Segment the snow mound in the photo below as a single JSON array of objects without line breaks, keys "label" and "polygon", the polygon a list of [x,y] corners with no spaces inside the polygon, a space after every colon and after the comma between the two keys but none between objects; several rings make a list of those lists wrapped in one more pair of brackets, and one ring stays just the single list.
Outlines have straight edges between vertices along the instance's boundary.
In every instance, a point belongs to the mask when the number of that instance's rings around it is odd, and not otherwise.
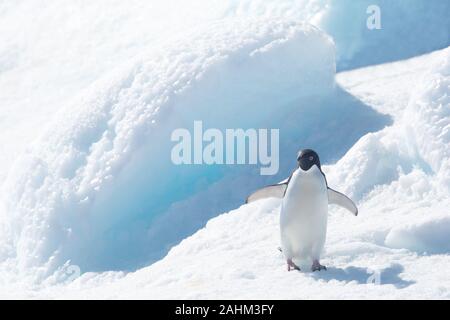
[{"label": "snow mound", "polygon": [[[449,48],[414,60],[416,68],[403,68],[411,65],[411,61],[400,62],[343,73],[338,76],[338,81],[352,93],[366,92],[365,99],[382,102],[389,87],[410,91],[398,93],[408,99],[394,108],[395,119],[394,124],[374,134],[370,133],[359,140],[336,165],[326,166],[330,185],[340,190],[354,191],[361,215],[354,217],[339,209],[333,208],[330,213],[326,249],[321,262],[329,267],[326,272],[287,272],[285,262],[279,250],[279,219],[280,201],[274,198],[249,204],[211,219],[206,226],[171,249],[167,256],[152,265],[131,273],[86,273],[70,283],[28,292],[28,296],[80,298],[180,298],[184,299],[223,298],[325,299],[329,298],[354,299],[450,298],[449,255],[449,190],[438,178],[447,167],[440,165],[446,158],[421,156],[415,152],[407,153],[407,144],[419,142],[431,127],[437,130],[448,118],[433,101],[444,101],[448,91],[436,84],[447,82]],[[434,98],[420,105],[424,110],[421,114],[437,114],[443,117],[418,117],[416,134],[412,137],[405,128],[412,106],[423,100],[417,100],[417,96]],[[382,173],[396,166],[398,170],[394,177],[372,181],[365,194],[356,193],[351,184]],[[372,156],[387,157],[388,161],[375,172],[365,168],[377,165]],[[418,79],[418,86],[402,85],[406,79]],[[390,142],[402,148],[401,152],[389,148]],[[351,85],[353,78],[367,80]],[[340,175],[345,171],[350,175],[348,181]],[[426,86],[430,79],[436,79],[434,85]],[[390,81],[380,81],[381,86],[372,85],[384,78]],[[377,74],[377,79],[369,78],[367,74]],[[429,272],[438,266],[440,272]],[[399,74],[391,75],[394,68]],[[401,161],[394,158],[401,154]]]},{"label": "snow mound", "polygon": [[[175,128],[191,128],[194,120],[201,120],[210,128],[264,128],[276,124],[277,113],[286,114],[300,104],[306,104],[312,97],[332,91],[334,87],[334,57],[333,42],[323,33],[314,27],[300,23],[269,20],[233,19],[219,22],[181,38],[157,52],[151,52],[123,65],[90,88],[86,94],[62,111],[48,131],[12,170],[4,186],[3,196],[7,214],[3,220],[2,259],[16,259],[21,271],[34,266],[45,265],[41,273],[44,277],[69,260],[78,265],[85,271],[121,268],[133,268],[165,253],[169,243],[152,235],[149,229],[155,219],[176,202],[185,199],[232,172],[237,176],[238,172],[219,166],[176,166],[170,161],[171,133]],[[209,203],[208,214],[216,214],[223,204],[232,205],[244,198],[246,188],[234,188],[234,202],[229,203],[228,189],[223,184]],[[186,235],[186,231],[176,236],[175,241]],[[189,217],[180,216],[178,224]],[[259,168],[255,167],[245,170],[254,172]],[[214,206],[222,194],[225,198]]]},{"label": "snow mound", "polygon": [[407,226],[394,228],[386,237],[386,245],[397,248],[406,248],[414,251],[432,253],[450,253],[450,228],[447,203],[450,192],[450,87],[450,48],[446,48],[432,63],[429,74],[424,75],[421,81],[420,90],[415,91],[401,121],[405,128],[405,132],[409,135],[409,143],[416,157],[428,165],[429,171],[429,180],[417,184],[409,179],[402,182],[409,187],[410,193],[419,193],[426,197],[427,193],[436,193],[443,203],[430,212],[424,212],[426,218],[413,223],[409,223]]},{"label": "snow mound", "polygon": [[395,228],[390,231],[385,240],[386,245],[393,248],[403,248],[425,254],[446,254],[450,253],[450,217],[441,213],[442,217],[438,218],[438,214],[434,213],[432,219],[428,219],[422,222],[418,222],[402,227]]},{"label": "snow mound", "polygon": [[100,0],[88,3],[65,0],[50,0],[45,3],[22,1],[1,1],[0,6],[0,85],[0,124],[2,128],[0,139],[0,180],[3,181],[14,161],[27,148],[30,143],[50,125],[50,120],[54,114],[71,102],[107,73],[144,52],[149,53],[180,36],[187,30],[194,28],[208,28],[209,24],[221,19],[237,17],[246,18],[274,18],[285,19],[294,15],[297,21],[307,21],[312,14],[320,9],[315,0],[285,1],[246,0],[241,1],[199,0],[194,4],[182,0],[156,1],[147,2],[139,0],[130,0],[126,2],[114,0]]},{"label": "snow mound", "polygon": [[[403,96],[402,90],[409,86],[409,97],[394,114],[396,120],[393,125],[379,132],[364,136],[330,171],[329,182],[343,186],[346,191],[362,201],[362,207],[371,212],[371,216],[364,224],[366,228],[364,237],[384,246],[429,254],[449,254],[448,237],[449,232],[448,211],[450,188],[449,178],[450,114],[450,102],[448,93],[450,92],[450,48],[402,63],[408,68],[402,69],[403,76],[392,74],[391,64],[386,67],[385,76],[402,82],[408,79],[404,88],[398,91],[401,86],[394,86],[396,94]],[[360,91],[364,85],[358,84],[354,88],[351,80],[346,84],[350,90]],[[351,78],[352,74],[364,73],[364,69],[360,71],[348,72]],[[384,94],[385,88],[374,87]],[[390,79],[384,86],[388,87],[392,84]],[[373,84],[374,80],[366,80]],[[346,74],[341,74],[342,80]]]},{"label": "snow mound", "polygon": [[[0,125],[0,178],[3,182],[0,205],[0,296],[36,297],[233,298],[450,298],[449,251],[450,137],[449,132],[450,48],[421,57],[342,73],[334,79],[335,68],[344,69],[408,57],[449,45],[449,3],[441,0],[390,1],[284,0],[200,1],[194,5],[179,1],[145,3],[141,1],[114,2],[100,0],[88,5],[66,0],[41,3],[21,1],[0,3]],[[284,180],[296,162],[292,157],[302,147],[314,147],[325,163],[339,162],[324,167],[331,186],[352,196],[359,203],[360,217],[348,217],[343,211],[332,208],[324,264],[329,266],[327,273],[286,274],[284,262],[277,250],[279,201],[273,200],[249,205],[211,219],[204,228],[171,249],[165,258],[136,272],[88,272],[110,270],[135,270],[164,256],[175,243],[203,227],[211,217],[239,206],[247,194],[261,185]],[[259,167],[175,166],[170,161],[170,132],[177,127],[191,128],[194,120],[203,120],[206,128],[281,128],[280,173],[272,177],[259,177]],[[367,30],[367,6],[376,4],[381,8],[382,30]],[[381,285],[367,286],[366,281],[379,273]],[[298,21],[306,21],[329,33],[334,40],[318,29]],[[429,272],[437,265],[441,266],[439,273]],[[27,150],[26,144],[40,136]],[[15,156],[26,149],[20,160]]]},{"label": "snow mound", "polygon": [[[376,185],[388,184],[393,181],[406,183],[407,179],[399,180],[400,175],[410,173],[417,169],[425,173],[430,184],[437,187],[432,189],[444,194],[449,192],[448,168],[450,137],[449,133],[450,123],[449,98],[448,94],[450,86],[449,69],[450,49],[447,48],[414,61],[421,66],[425,66],[425,70],[417,68],[415,79],[409,75],[409,96],[407,101],[403,103],[403,111],[393,114],[397,120],[394,125],[379,132],[369,134],[360,139],[344,157],[336,163],[334,172],[330,176],[330,181],[345,186],[347,192],[360,198]],[[411,72],[411,69],[404,69],[405,73]],[[406,80],[400,76],[400,81]],[[391,85],[388,81],[385,86]],[[367,78],[367,82],[373,81]]]}]

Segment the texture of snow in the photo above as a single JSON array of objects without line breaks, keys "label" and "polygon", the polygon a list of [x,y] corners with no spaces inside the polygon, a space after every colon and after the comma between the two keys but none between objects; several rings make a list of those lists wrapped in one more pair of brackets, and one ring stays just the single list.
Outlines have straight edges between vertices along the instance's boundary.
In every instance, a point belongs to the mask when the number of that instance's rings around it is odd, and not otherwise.
[{"label": "texture of snow", "polygon": [[[327,272],[313,273],[287,273],[285,263],[276,248],[279,244],[278,228],[279,200],[267,200],[247,205],[211,220],[206,227],[171,250],[167,257],[157,263],[101,288],[86,289],[81,295],[137,298],[141,297],[226,298],[444,298],[450,298],[449,249],[449,205],[448,160],[449,96],[450,48],[413,60],[358,70],[338,75],[339,82],[351,92],[364,90],[371,99],[385,99],[377,93],[387,91],[392,82],[408,80],[408,84],[398,83],[390,89],[400,86],[409,93],[409,99],[403,102],[401,115],[393,125],[378,132],[366,135],[335,165],[326,167],[330,184],[353,195],[359,203],[360,215],[356,218],[341,210],[331,210],[328,238],[323,262],[329,267]],[[389,179],[371,180],[372,185],[365,195],[355,193],[354,184],[374,176],[388,176],[394,166],[398,172]],[[368,74],[372,74],[376,68],[380,86],[384,77],[388,78],[385,88],[373,87],[372,81],[352,83],[351,79],[363,79]],[[424,141],[429,132],[436,134],[433,146],[442,152],[433,152]],[[412,125],[416,128],[412,137],[407,127]],[[378,276],[379,284],[366,284]],[[123,295],[116,292],[126,292],[129,287],[138,288]],[[372,158],[378,159],[383,163],[378,165]],[[376,143],[373,135],[379,135]],[[415,122],[407,120],[414,116]],[[79,297],[76,293],[68,297]],[[81,279],[78,285],[85,285]]]},{"label": "texture of snow", "polygon": [[[445,1],[331,1],[321,0],[285,1],[201,1],[188,5],[180,2],[100,1],[92,3],[85,1],[4,1],[0,3],[0,177],[2,181],[0,208],[0,297],[162,298],[450,298],[449,272],[450,118],[450,48],[412,59],[341,73],[334,78],[335,67],[346,69],[408,57],[449,46],[449,4]],[[360,216],[355,218],[335,208],[331,211],[327,249],[322,262],[330,267],[326,273],[288,273],[278,248],[278,201],[270,200],[244,206],[209,221],[205,227],[170,250],[173,245],[205,225],[209,218],[238,207],[250,190],[286,178],[295,162],[294,156],[301,147],[315,147],[325,163],[338,163],[324,167],[330,186],[351,196],[359,204]],[[260,177],[258,167],[209,167],[183,169],[171,165],[169,135],[173,128],[190,126],[200,118],[208,128],[247,127],[281,128],[280,173],[273,177]],[[381,8],[383,30],[369,31],[365,27],[367,4],[378,4]],[[379,275],[380,285],[366,285],[366,280],[373,274]],[[79,269],[83,275],[73,281]],[[166,254],[164,259],[145,267]]]},{"label": "texture of snow", "polygon": [[[256,166],[233,170],[235,166],[176,166],[170,161],[171,148],[174,144],[169,137],[175,128],[191,128],[197,118],[212,128],[258,128],[276,125],[277,118],[282,119],[290,112],[300,110],[316,96],[329,94],[334,89],[334,66],[333,43],[326,35],[312,26],[268,20],[247,20],[233,19],[210,25],[196,34],[185,36],[155,53],[145,54],[93,85],[87,93],[75,100],[56,117],[54,124],[11,171],[4,185],[3,200],[8,214],[4,220],[7,238],[15,248],[7,258],[17,260],[20,270],[29,266],[46,264],[50,273],[69,259],[86,271],[133,268],[165,253],[169,245],[195,231],[212,215],[241,203],[251,188],[261,183]],[[213,183],[215,190],[200,204],[192,201],[177,208],[177,203],[206,188]],[[243,179],[243,175],[256,177],[229,192],[230,185],[219,181],[225,178],[230,182],[230,177]],[[166,211],[176,215],[176,221],[153,221]],[[281,153],[285,154],[291,140],[285,140]],[[198,214],[196,220],[191,213],[196,211],[205,212],[206,218]],[[179,225],[185,219],[194,219],[194,224]]]},{"label": "texture of snow", "polygon": [[[413,60],[378,66],[337,74],[338,82],[349,91],[359,95],[364,91],[368,100],[376,101],[381,105],[389,88],[396,90],[403,97],[409,97],[393,110],[394,123],[381,131],[365,135],[334,165],[324,167],[330,185],[353,196],[357,201],[361,214],[356,218],[341,209],[331,208],[326,251],[322,261],[329,269],[325,272],[287,272],[283,256],[275,249],[279,246],[278,223],[280,201],[275,199],[264,200],[249,204],[210,220],[205,227],[170,250],[166,257],[150,266],[128,274],[119,272],[101,273],[86,273],[71,283],[53,286],[41,285],[37,291],[29,287],[10,289],[7,296],[86,298],[274,298],[393,298],[450,298],[450,276],[447,267],[450,263],[448,228],[449,186],[447,182],[446,155],[436,156],[423,146],[419,147],[423,137],[432,129],[438,131],[437,147],[448,145],[448,114],[440,109],[448,110],[449,48]],[[418,107],[424,116],[418,118],[414,137],[405,128],[413,123],[405,120],[417,113]],[[381,180],[371,179],[371,187],[362,181],[377,175],[391,174],[392,166],[397,170],[395,175]],[[356,192],[355,183],[368,187],[364,195]],[[374,172],[372,167],[377,165],[374,155],[384,163]],[[376,74],[375,80],[365,80],[368,74]]]}]

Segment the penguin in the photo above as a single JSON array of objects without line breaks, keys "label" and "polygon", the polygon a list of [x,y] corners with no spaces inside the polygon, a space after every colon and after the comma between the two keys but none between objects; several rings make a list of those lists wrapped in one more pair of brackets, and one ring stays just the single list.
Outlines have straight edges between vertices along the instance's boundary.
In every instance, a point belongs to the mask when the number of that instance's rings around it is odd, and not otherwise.
[{"label": "penguin", "polygon": [[326,177],[321,168],[319,156],[313,149],[303,149],[298,153],[297,160],[298,165],[289,178],[277,184],[267,186],[254,192],[247,198],[246,204],[261,199],[271,197],[282,198],[280,217],[280,228],[281,250],[285,257],[288,271],[292,269],[300,270],[296,261],[311,263],[311,271],[326,270],[326,267],[320,264],[320,257],[326,240],[328,209],[328,204],[335,204],[346,209],[356,216],[358,215],[358,209],[352,200],[345,195],[329,187]]}]

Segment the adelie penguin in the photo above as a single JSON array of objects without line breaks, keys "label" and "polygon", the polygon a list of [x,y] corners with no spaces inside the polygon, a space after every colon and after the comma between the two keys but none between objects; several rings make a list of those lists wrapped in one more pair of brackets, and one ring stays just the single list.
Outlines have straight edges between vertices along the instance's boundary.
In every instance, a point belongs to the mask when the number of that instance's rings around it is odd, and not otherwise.
[{"label": "adelie penguin", "polygon": [[328,187],[325,175],[321,169],[319,155],[311,149],[300,150],[297,158],[298,166],[286,181],[257,190],[247,198],[247,203],[264,198],[273,197],[282,198],[282,203],[280,217],[281,248],[287,262],[288,272],[292,269],[300,270],[297,261],[311,263],[312,271],[326,270],[326,267],[320,264],[320,257],[325,243],[327,228],[328,204],[336,204],[348,210],[356,216],[358,212],[356,205],[345,195]]}]

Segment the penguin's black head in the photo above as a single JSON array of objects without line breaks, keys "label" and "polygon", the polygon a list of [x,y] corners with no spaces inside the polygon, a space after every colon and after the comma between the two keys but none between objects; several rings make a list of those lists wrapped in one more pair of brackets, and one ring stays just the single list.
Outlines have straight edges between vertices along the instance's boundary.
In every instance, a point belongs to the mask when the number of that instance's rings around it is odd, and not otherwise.
[{"label": "penguin's black head", "polygon": [[297,160],[300,168],[305,171],[309,170],[314,164],[320,169],[321,169],[319,156],[316,152],[310,149],[302,149],[298,154]]}]

